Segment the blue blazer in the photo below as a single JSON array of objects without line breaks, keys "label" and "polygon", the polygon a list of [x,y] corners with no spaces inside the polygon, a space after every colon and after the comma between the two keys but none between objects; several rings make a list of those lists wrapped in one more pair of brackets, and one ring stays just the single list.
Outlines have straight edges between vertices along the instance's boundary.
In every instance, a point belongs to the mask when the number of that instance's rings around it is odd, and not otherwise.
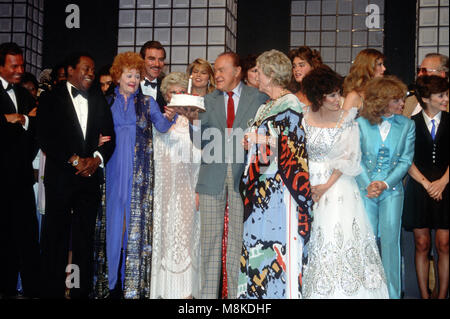
[{"label": "blue blazer", "polygon": [[[360,131],[360,142],[362,155],[361,160],[362,173],[356,179],[361,191],[366,191],[367,186],[382,175],[387,176],[383,179],[390,187],[385,191],[388,193],[397,190],[403,189],[402,179],[406,174],[412,163],[414,154],[415,134],[415,122],[401,115],[394,115],[389,133],[384,142],[382,141],[378,125],[373,125],[366,119],[360,116],[357,120]],[[384,163],[389,162],[389,167],[383,166],[383,172],[380,173],[379,166],[382,161]],[[389,151],[386,159],[386,153],[381,148],[387,148]]]}]

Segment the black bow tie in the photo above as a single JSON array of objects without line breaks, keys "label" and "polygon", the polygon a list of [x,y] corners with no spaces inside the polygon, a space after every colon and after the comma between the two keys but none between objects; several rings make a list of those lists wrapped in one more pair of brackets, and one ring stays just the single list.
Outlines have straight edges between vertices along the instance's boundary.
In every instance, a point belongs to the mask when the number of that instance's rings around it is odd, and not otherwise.
[{"label": "black bow tie", "polygon": [[14,88],[14,86],[10,83],[9,82],[5,90],[6,91],[8,91]]},{"label": "black bow tie", "polygon": [[148,86],[149,85],[154,89],[156,88],[157,84],[157,82],[151,82],[147,79],[145,79],[145,81],[144,86]]},{"label": "black bow tie", "polygon": [[78,90],[78,89],[72,86],[71,89],[71,91],[73,98],[76,98],[77,95],[81,95],[82,96],[86,99],[87,99],[87,92]]}]

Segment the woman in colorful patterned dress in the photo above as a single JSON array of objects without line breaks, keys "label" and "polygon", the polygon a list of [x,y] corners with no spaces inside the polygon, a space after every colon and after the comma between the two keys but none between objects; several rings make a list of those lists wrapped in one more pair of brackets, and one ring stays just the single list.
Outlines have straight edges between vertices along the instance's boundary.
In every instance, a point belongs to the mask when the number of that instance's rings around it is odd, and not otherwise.
[{"label": "woman in colorful patterned dress", "polygon": [[360,165],[361,153],[359,143],[359,133],[358,126],[354,120],[356,113],[356,107],[349,111],[340,108],[340,92],[342,81],[341,77],[329,68],[325,66],[311,71],[304,79],[302,84],[312,105],[306,109],[302,123],[306,133],[306,145],[308,154],[310,178],[312,189],[312,197],[314,201],[311,239],[308,246],[309,260],[305,271],[303,291],[305,298],[328,298],[333,299],[350,298],[354,299],[365,298],[388,298],[388,294],[385,277],[373,232],[369,223],[355,178],[361,171]]},{"label": "woman in colorful patterned dress", "polygon": [[302,115],[302,107],[296,96],[285,89],[291,78],[292,66],[288,57],[279,51],[271,50],[260,55],[257,60],[259,90],[269,95],[271,99],[260,107],[249,130],[244,136],[243,147],[248,150],[247,163],[241,183],[241,190],[244,201],[244,233],[238,291],[238,298],[302,298],[301,287],[303,266],[308,258],[303,246],[308,242],[310,227],[310,211],[312,203],[309,182],[307,155],[305,147],[305,134],[301,125]]}]

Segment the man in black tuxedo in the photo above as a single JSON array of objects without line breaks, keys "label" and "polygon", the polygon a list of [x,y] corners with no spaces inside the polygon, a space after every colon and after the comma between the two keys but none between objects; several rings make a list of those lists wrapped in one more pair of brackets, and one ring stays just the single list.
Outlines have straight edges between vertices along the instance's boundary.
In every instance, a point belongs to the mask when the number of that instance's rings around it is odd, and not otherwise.
[{"label": "man in black tuxedo", "polygon": [[0,47],[0,160],[2,191],[0,195],[0,242],[2,247],[0,251],[0,296],[12,297],[16,295],[16,290],[19,271],[21,278],[24,295],[28,297],[36,297],[38,293],[39,277],[39,263],[38,224],[36,214],[36,203],[33,189],[34,177],[32,162],[36,152],[34,137],[35,118],[26,116],[35,105],[35,101],[28,91],[19,85],[22,76],[24,72],[24,62],[21,48],[16,43],[2,43]]},{"label": "man in black tuxedo", "polygon": [[[70,298],[86,298],[91,291],[93,276],[93,241],[96,219],[101,197],[100,186],[103,181],[103,174],[100,168],[104,166],[114,151],[115,143],[114,125],[111,112],[100,91],[87,93],[94,79],[94,61],[88,54],[80,53],[72,56],[68,59],[67,70],[68,79],[41,99],[37,117],[37,134],[39,145],[46,155],[46,161],[44,178],[46,201],[46,212],[43,222],[41,240],[42,255],[43,287],[42,298],[64,298],[65,288],[72,288]],[[72,266],[67,270],[72,273],[70,286],[65,284],[69,248],[72,252]],[[99,146],[99,135],[111,137],[110,141]]]},{"label": "man in black tuxedo", "polygon": [[156,101],[160,107],[161,110],[164,114],[164,107],[167,104],[160,90],[162,80],[163,76],[162,70],[165,64],[166,52],[164,48],[159,41],[147,41],[142,47],[140,51],[140,56],[144,59],[145,63],[144,79],[141,83],[140,88],[143,94],[148,96],[152,96]]}]

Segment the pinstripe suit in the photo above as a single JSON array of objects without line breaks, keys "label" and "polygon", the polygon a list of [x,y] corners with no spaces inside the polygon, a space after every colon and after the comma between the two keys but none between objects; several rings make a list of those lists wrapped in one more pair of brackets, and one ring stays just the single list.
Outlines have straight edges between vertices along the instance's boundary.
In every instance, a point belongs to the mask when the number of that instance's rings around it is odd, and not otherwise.
[{"label": "pinstripe suit", "polygon": [[[243,205],[239,190],[239,185],[245,164],[236,157],[236,150],[242,147],[240,138],[231,138],[227,134],[224,95],[222,91],[217,90],[205,96],[205,104],[206,112],[199,114],[202,135],[208,128],[220,133],[220,137],[216,136],[216,145],[222,149],[216,162],[206,163],[203,155],[196,190],[200,195],[201,229],[201,275],[202,279],[201,298],[208,299],[218,299],[221,262],[221,251],[222,235],[224,224],[224,214],[227,197],[229,205],[229,226],[227,249],[227,272],[229,297],[234,299],[237,295],[237,286],[239,271],[239,261],[242,247],[243,217]],[[268,97],[255,89],[242,84],[242,89],[233,126],[233,129],[246,129],[248,120],[254,118],[258,108]],[[234,156],[227,156],[225,149],[234,149]],[[211,139],[202,142],[204,147]],[[220,151],[214,148],[213,152]],[[206,152],[205,146],[202,152]],[[207,139],[209,134],[205,134]]]}]

